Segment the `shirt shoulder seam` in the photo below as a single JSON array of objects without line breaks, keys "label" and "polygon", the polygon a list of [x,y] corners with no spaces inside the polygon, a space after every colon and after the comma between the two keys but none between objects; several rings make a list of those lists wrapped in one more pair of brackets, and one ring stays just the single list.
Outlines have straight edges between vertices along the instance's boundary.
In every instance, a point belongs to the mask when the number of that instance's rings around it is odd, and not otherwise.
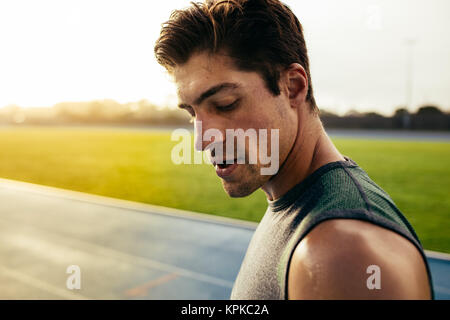
[{"label": "shirt shoulder seam", "polygon": [[372,214],[371,207],[368,199],[366,194],[361,185],[356,179],[354,176],[345,166],[341,165],[341,166],[350,178],[357,189],[361,197],[365,204],[367,210],[369,214]]}]

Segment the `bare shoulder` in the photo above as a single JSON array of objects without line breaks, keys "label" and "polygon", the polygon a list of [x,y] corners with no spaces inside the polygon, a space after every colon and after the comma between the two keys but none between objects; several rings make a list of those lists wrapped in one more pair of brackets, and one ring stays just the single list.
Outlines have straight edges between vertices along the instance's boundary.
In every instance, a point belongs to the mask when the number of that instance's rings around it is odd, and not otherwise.
[{"label": "bare shoulder", "polygon": [[427,299],[431,298],[426,266],[418,249],[408,240],[395,232],[368,222],[352,219],[333,219],[322,222],[311,231],[307,235],[295,248],[289,267],[288,282],[288,299]]}]

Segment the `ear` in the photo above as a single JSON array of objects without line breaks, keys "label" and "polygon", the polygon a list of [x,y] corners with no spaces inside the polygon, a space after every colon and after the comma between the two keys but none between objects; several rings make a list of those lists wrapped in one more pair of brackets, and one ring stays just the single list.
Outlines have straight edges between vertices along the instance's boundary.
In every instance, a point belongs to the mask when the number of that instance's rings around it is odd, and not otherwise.
[{"label": "ear", "polygon": [[[307,95],[308,89],[308,78],[305,70],[300,64],[296,63],[292,63],[285,71],[285,77],[288,91],[288,95],[289,99],[293,102],[297,102],[305,100]],[[296,103],[292,104],[296,106]]]}]

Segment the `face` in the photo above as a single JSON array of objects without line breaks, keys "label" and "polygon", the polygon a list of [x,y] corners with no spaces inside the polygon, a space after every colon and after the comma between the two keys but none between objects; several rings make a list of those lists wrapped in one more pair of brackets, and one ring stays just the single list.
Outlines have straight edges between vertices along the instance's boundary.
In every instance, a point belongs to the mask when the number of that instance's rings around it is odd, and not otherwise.
[{"label": "face", "polygon": [[[271,167],[259,154],[262,142],[266,144],[266,153],[272,159],[278,156],[279,167],[283,163],[292,147],[297,133],[297,110],[291,106],[285,90],[278,96],[274,96],[267,88],[263,79],[258,73],[242,71],[235,68],[230,58],[224,55],[210,55],[206,53],[196,53],[184,64],[175,68],[173,74],[178,91],[179,107],[189,112],[195,121],[195,143],[197,150],[208,151],[213,164],[220,153],[210,149],[213,144],[223,146],[223,159],[234,162],[231,166],[215,165],[216,172],[222,181],[225,191],[232,197],[242,197],[250,194],[262,186],[276,174],[262,174],[261,168]],[[238,144],[236,136],[227,135],[227,129],[236,130],[241,128],[245,132],[255,132],[257,139],[252,142],[248,138],[243,152],[237,148]],[[214,129],[221,133],[221,137],[215,136],[210,140],[204,139],[205,133]],[[278,144],[278,151],[277,155],[271,154],[271,150],[276,150],[274,143]],[[272,135],[276,136],[273,129],[278,129],[278,139],[273,140]],[[264,142],[263,132],[259,129],[266,129],[267,137]],[[235,139],[233,149],[228,139]],[[250,158],[256,155],[256,162]],[[236,163],[238,159],[246,163]]]}]

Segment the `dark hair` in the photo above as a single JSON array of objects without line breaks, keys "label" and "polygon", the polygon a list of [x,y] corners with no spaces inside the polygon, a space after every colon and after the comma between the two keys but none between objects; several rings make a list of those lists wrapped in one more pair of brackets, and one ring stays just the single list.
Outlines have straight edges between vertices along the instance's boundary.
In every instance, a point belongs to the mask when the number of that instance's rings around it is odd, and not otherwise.
[{"label": "dark hair", "polygon": [[277,0],[208,0],[203,3],[193,3],[189,8],[173,11],[168,21],[163,23],[160,36],[155,45],[154,51],[157,61],[170,72],[175,66],[185,64],[192,54],[199,51],[207,51],[211,53],[226,52],[233,60],[237,68],[241,70],[258,72],[263,78],[269,90],[275,95],[280,95],[279,81],[281,71],[293,63],[300,63],[307,73],[308,81],[308,92],[306,100],[310,102],[311,110],[318,111],[313,94],[307,51],[301,24],[288,6]]}]

